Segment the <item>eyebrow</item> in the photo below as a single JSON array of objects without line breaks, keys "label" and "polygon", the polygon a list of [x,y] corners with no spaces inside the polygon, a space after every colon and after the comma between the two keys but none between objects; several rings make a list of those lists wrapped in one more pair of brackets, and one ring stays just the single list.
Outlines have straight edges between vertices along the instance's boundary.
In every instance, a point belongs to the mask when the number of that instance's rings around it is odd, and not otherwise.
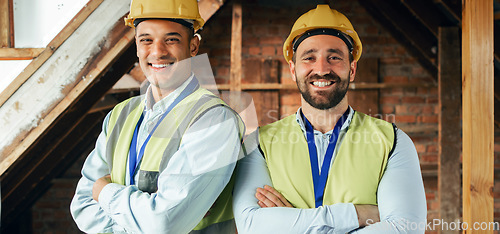
[{"label": "eyebrow", "polygon": [[[169,32],[171,33],[166,33],[165,36],[177,36],[182,37],[182,35],[180,33],[176,32]],[[151,35],[148,33],[143,33],[139,35],[138,36],[138,37],[149,36]]]},{"label": "eyebrow", "polygon": [[[341,55],[339,56],[344,56],[344,52],[341,50],[339,49],[335,49],[331,48],[326,51],[329,53],[335,53]],[[306,51],[301,54],[301,57],[304,56],[317,52],[317,49],[310,49]]]}]

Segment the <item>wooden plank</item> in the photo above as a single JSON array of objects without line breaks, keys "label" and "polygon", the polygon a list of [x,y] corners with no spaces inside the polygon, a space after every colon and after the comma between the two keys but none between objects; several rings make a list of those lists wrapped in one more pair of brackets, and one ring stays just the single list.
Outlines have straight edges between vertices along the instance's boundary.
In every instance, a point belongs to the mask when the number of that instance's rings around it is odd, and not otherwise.
[{"label": "wooden plank", "polygon": [[[462,5],[462,67],[463,125],[463,221],[472,226],[474,223],[493,222],[494,214],[493,184],[494,180],[494,116],[493,85],[494,81],[493,52],[493,0],[478,1],[474,0],[463,0]],[[484,233],[493,233],[493,230],[485,230]],[[465,233],[472,233],[472,230],[466,230]],[[473,232],[484,232],[477,230]]]},{"label": "wooden plank", "polygon": [[35,58],[39,56],[45,49],[46,48],[0,48],[0,60],[30,60]]},{"label": "wooden plank", "polygon": [[[348,93],[348,103],[356,110],[369,115],[375,115],[379,114],[379,90],[375,89],[374,90],[362,89],[352,89]],[[377,74],[379,74],[379,64],[377,58],[368,58],[366,59],[362,59],[358,62],[356,75],[355,82],[377,83],[378,79]]]},{"label": "wooden plank", "polygon": [[12,47],[11,40],[11,14],[10,1],[12,0],[0,0],[0,48],[8,48]]},{"label": "wooden plank", "polygon": [[17,89],[47,60],[54,52],[87,18],[104,0],[90,0],[82,9],[48,45],[46,49],[24,69],[0,94],[0,107],[4,104]]},{"label": "wooden plank", "polygon": [[[456,68],[461,66],[460,47],[460,36],[458,27],[447,27],[445,28],[439,27],[439,34],[438,64],[439,70],[438,78],[439,106],[439,128],[438,139],[439,151],[438,155],[439,159],[438,164],[438,194],[440,219],[444,222],[451,223],[460,220],[461,200],[460,153],[461,145],[456,142],[460,142],[461,134],[461,121],[460,117],[461,101],[461,71]],[[443,229],[440,233],[458,233],[459,230]]]},{"label": "wooden plank", "polygon": [[198,3],[199,11],[201,16],[205,21],[206,22],[210,19],[212,15],[220,9],[224,3],[224,0],[199,0]]},{"label": "wooden plank", "polygon": [[452,26],[454,22],[451,21],[441,13],[439,9],[433,2],[433,0],[417,0],[419,1],[411,0],[401,0],[402,4],[406,6],[410,12],[412,12],[414,16],[426,26],[434,35],[436,38],[438,35],[438,28],[441,26]]},{"label": "wooden plank", "polygon": [[230,91],[241,91],[241,76],[242,78],[241,69],[242,66],[241,61],[242,53],[241,55],[242,41],[242,8],[241,3],[233,3],[232,23],[231,44],[231,54],[230,61],[231,65],[230,70]]},{"label": "wooden plank", "polygon": [[408,9],[401,7],[401,2],[394,0],[385,1],[367,0],[359,0],[360,4],[376,19],[385,27],[398,42],[402,43],[409,52],[418,59],[418,61],[432,76],[437,78],[437,66],[435,62],[436,56],[433,52],[433,47],[437,46],[437,39],[428,29],[415,19],[408,17],[411,13],[409,13]]}]

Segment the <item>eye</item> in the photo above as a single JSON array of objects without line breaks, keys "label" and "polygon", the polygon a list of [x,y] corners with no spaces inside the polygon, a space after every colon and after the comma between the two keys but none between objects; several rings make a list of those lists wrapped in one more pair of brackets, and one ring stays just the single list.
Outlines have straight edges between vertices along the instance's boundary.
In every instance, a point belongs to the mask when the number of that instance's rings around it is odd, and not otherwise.
[{"label": "eye", "polygon": [[152,40],[148,38],[142,38],[138,41],[143,44],[148,44],[152,42]]},{"label": "eye", "polygon": [[173,38],[168,38],[164,41],[168,44],[174,44],[180,42],[180,39],[175,37],[171,37]]},{"label": "eye", "polygon": [[314,61],[315,58],[312,56],[308,56],[306,57],[305,57],[301,60],[308,61]]},{"label": "eye", "polygon": [[342,60],[342,58],[338,56],[331,56],[327,59],[332,60]]}]

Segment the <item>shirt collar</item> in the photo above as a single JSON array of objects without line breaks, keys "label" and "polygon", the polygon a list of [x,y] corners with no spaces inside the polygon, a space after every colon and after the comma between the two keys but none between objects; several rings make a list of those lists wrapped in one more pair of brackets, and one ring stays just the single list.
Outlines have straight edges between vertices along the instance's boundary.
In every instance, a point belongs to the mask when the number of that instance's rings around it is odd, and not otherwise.
[{"label": "shirt collar", "polygon": [[152,93],[152,89],[151,85],[148,86],[144,100],[145,104],[145,110],[148,111],[152,110],[154,111],[159,109],[162,112],[166,111],[168,107],[180,94],[194,78],[194,74],[192,73],[190,77],[185,81],[177,88],[172,92],[168,95],[159,101],[155,103],[155,101]]},{"label": "shirt collar", "polygon": [[[354,111],[350,105],[349,108],[349,113],[347,119],[344,123],[341,128],[341,131],[345,131],[348,127],[349,126],[353,116],[354,112]],[[296,113],[296,120],[300,127],[303,132],[306,132],[304,121],[301,116],[301,108],[300,106]],[[331,134],[333,130],[333,129],[325,133],[326,134]],[[315,132],[319,132],[320,131],[314,130]]]}]

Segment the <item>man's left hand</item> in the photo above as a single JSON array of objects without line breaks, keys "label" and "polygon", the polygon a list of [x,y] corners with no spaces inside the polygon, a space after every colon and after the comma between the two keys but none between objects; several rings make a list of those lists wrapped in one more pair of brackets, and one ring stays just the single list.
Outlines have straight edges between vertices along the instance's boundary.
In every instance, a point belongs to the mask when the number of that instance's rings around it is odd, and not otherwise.
[{"label": "man's left hand", "polygon": [[259,200],[258,203],[261,208],[272,207],[293,207],[284,196],[272,187],[267,185],[266,185],[262,188],[257,188],[256,191],[255,197]]},{"label": "man's left hand", "polygon": [[106,176],[100,178],[96,181],[94,183],[92,191],[92,195],[94,200],[97,201],[100,193],[104,187],[105,186],[110,183],[112,183],[111,181],[111,177],[110,175],[106,175]]}]

